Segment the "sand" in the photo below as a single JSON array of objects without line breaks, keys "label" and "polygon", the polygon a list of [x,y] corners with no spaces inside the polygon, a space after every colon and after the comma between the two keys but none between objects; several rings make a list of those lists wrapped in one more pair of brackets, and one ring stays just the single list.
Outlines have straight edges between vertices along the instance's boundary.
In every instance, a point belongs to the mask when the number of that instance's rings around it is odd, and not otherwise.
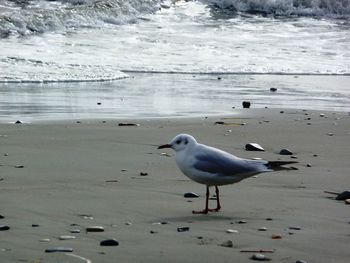
[{"label": "sand", "polygon": [[[93,120],[50,122],[27,124],[0,124],[0,215],[4,216],[0,224],[10,226],[9,230],[0,232],[0,262],[215,262],[253,262],[250,258],[254,253],[240,250],[273,250],[273,253],[263,253],[274,262],[295,262],[300,259],[309,262],[348,262],[350,257],[349,206],[342,201],[334,201],[334,195],[325,193],[324,190],[339,192],[349,190],[350,180],[350,118],[349,113],[270,109],[237,110],[233,116],[170,119],[128,120],[141,126],[118,126],[119,120]],[[219,212],[206,215],[192,215],[191,210],[204,208],[205,187],[189,180],[177,169],[172,150],[157,150],[156,146],[169,142],[177,133],[191,133],[198,141],[246,158],[259,157],[270,160],[290,160],[291,156],[280,156],[279,151],[284,147],[294,152],[298,164],[293,165],[297,170],[269,173],[245,180],[237,184],[221,187],[223,209]],[[249,152],[244,149],[244,144],[255,141],[265,148],[265,152]],[[74,249],[73,253],[44,253],[47,248],[66,247]],[[120,244],[115,247],[101,247],[99,241],[115,238]],[[98,233],[85,233],[86,226],[104,226],[105,231]],[[187,199],[182,196],[187,192],[199,193],[199,198]],[[60,235],[75,235],[74,240],[58,240]],[[222,247],[222,242],[232,240],[233,247]],[[81,229],[81,234],[70,234],[71,229]],[[178,232],[177,227],[189,227],[189,231]],[[213,125],[217,121],[224,121],[230,125]],[[227,229],[236,229],[239,233],[226,233]],[[280,235],[281,239],[273,239],[272,235]],[[288,227],[301,227],[297,231]],[[258,231],[262,227],[266,227],[266,231]],[[246,224],[238,224],[243,219]],[[81,259],[70,254],[79,255]]]}]

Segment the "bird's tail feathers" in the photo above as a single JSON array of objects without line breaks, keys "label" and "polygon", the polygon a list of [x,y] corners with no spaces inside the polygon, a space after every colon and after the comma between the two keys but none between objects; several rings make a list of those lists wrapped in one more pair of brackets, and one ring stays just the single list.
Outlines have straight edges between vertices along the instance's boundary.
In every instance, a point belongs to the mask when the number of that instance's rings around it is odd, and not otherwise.
[{"label": "bird's tail feathers", "polygon": [[282,166],[290,164],[299,163],[296,161],[270,161],[265,165],[270,169],[271,169],[275,171],[284,170],[293,170],[293,168],[289,167],[284,167]]}]

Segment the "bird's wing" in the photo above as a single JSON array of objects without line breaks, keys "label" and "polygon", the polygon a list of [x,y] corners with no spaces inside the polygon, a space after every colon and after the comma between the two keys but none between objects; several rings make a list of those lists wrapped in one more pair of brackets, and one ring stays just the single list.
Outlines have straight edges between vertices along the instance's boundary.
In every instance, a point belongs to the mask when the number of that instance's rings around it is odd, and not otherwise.
[{"label": "bird's wing", "polygon": [[248,174],[269,171],[265,165],[266,161],[259,161],[239,158],[228,153],[214,148],[202,145],[198,146],[195,156],[194,166],[195,168],[204,172],[212,173],[230,176],[244,174]]}]

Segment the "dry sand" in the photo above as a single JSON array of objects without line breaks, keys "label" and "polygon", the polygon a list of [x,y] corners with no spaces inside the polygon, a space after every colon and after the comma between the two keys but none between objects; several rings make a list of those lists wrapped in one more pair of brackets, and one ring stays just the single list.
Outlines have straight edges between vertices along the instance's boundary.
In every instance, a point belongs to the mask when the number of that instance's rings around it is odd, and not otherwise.
[{"label": "dry sand", "polygon": [[[300,259],[309,262],[349,262],[350,226],[350,206],[332,199],[333,195],[324,193],[324,190],[340,192],[350,189],[350,117],[348,113],[337,113],[325,112],[323,118],[319,112],[295,110],[250,109],[240,111],[226,120],[218,117],[183,119],[131,120],[141,126],[119,127],[117,120],[90,120],[49,123],[21,124],[0,124],[0,215],[4,216],[0,224],[10,226],[9,230],[0,232],[0,262],[84,262],[84,260],[61,252],[45,254],[45,249],[56,247],[69,247],[74,249],[74,254],[98,263],[111,262],[251,262],[252,253],[244,253],[239,251],[267,249],[275,252],[264,254],[274,262],[295,262]],[[277,153],[284,147],[294,152],[299,162],[296,166],[297,170],[261,174],[256,178],[250,178],[237,184],[221,187],[223,211],[206,215],[192,215],[191,210],[204,208],[205,187],[189,180],[177,169],[172,150],[166,151],[170,156],[164,155],[155,146],[169,142],[176,134],[184,132],[194,135],[198,141],[227,151],[242,157],[260,157],[270,160],[290,160],[291,156],[282,156]],[[244,150],[244,144],[255,141],[265,148],[266,152],[249,152]],[[101,247],[100,241],[114,237],[120,244],[115,247]],[[86,226],[102,225],[106,231],[99,233],[85,233]],[[182,194],[193,191],[201,195],[199,199],[185,199]],[[60,235],[75,235],[75,240],[57,240]],[[219,245],[228,240],[232,241],[234,247],[224,247]],[[189,227],[189,231],[177,232],[177,227]],[[81,229],[81,234],[71,234],[70,229]],[[213,125],[217,121],[224,121],[232,125]],[[239,233],[226,233],[227,229],[236,229]],[[272,235],[281,235],[282,239],[271,239]],[[238,224],[239,220],[245,220],[246,224]],[[302,227],[294,231],[288,227]],[[262,227],[266,227],[266,231],[257,231]],[[148,176],[139,176],[142,171]],[[50,242],[39,242],[48,238]]]}]

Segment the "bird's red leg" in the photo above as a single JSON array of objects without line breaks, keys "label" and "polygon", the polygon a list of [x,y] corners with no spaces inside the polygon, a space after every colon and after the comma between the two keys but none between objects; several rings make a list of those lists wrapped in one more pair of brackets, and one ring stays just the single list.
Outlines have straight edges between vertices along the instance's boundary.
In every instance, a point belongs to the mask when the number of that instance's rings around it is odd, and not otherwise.
[{"label": "bird's red leg", "polygon": [[209,209],[209,211],[213,212],[217,212],[221,209],[220,200],[219,194],[219,190],[218,186],[215,186],[216,195],[217,203],[217,207],[214,209]]},{"label": "bird's red leg", "polygon": [[192,211],[193,214],[207,214],[209,210],[208,208],[209,198],[209,186],[206,186],[206,205],[204,210],[200,211]]}]

